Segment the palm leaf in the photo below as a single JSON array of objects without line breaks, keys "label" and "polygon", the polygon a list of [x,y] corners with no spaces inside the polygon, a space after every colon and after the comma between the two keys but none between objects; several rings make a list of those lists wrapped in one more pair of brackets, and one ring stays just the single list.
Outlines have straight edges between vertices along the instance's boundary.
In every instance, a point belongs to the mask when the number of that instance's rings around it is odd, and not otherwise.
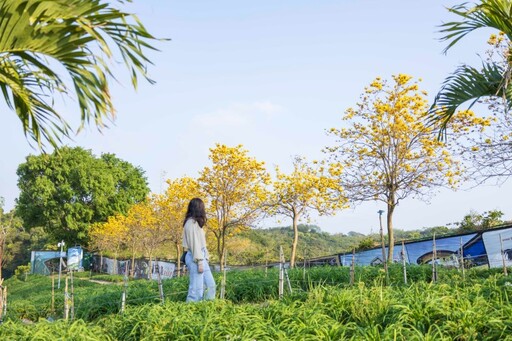
[{"label": "palm leaf", "polygon": [[47,142],[54,146],[61,141],[61,136],[70,137],[71,130],[65,119],[53,108],[52,101],[55,95],[59,93],[76,97],[80,111],[81,127],[93,121],[99,130],[105,127],[105,120],[114,119],[114,108],[110,95],[109,80],[114,78],[109,65],[117,54],[121,56],[132,80],[132,84],[136,89],[138,76],[142,76],[150,82],[146,72],[146,64],[151,63],[144,53],[147,49],[155,49],[150,45],[155,38],[147,32],[136,16],[123,12],[100,0],[7,0],[0,3],[0,69],[0,88],[6,102],[17,114],[21,121],[25,135],[35,140],[40,148]]},{"label": "palm leaf", "polygon": [[463,18],[463,21],[456,21],[443,24],[440,32],[447,34],[440,39],[443,41],[448,41],[449,43],[443,52],[446,52],[460,40],[468,34],[473,31],[480,28],[494,28],[506,34],[509,40],[512,40],[512,2],[509,0],[483,0],[481,4],[470,7],[466,4],[459,5],[448,9],[451,12]]},{"label": "palm leaf", "polygon": [[436,96],[433,104],[429,110],[429,114],[428,118],[431,123],[440,121],[442,129],[444,130],[448,122],[454,114],[458,107],[470,101],[469,109],[480,99],[484,97],[497,96],[503,96],[508,104],[509,108],[512,106],[512,85],[504,83],[504,78],[505,70],[497,64],[491,63],[484,63],[482,69],[478,70],[468,65],[462,65],[457,68],[455,72],[448,77],[443,83],[442,88]]},{"label": "palm leaf", "polygon": [[509,110],[512,106],[512,85],[505,86],[504,79],[505,70],[497,64],[489,63],[484,63],[482,69],[478,70],[468,65],[460,65],[443,83],[442,87],[429,110],[428,120],[432,123],[437,122],[441,122],[441,131],[445,130],[447,124],[455,113],[458,108],[465,103],[470,102],[468,109],[472,107],[477,101],[484,97],[501,96],[504,98]]}]

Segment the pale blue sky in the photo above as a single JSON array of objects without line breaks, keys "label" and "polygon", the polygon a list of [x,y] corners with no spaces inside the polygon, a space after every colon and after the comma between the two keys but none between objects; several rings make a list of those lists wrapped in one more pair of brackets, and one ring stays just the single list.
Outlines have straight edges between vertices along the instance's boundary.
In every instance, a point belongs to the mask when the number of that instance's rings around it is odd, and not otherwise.
[{"label": "pale blue sky", "polygon": [[[208,162],[209,149],[217,142],[233,146],[241,143],[257,159],[266,162],[270,171],[277,164],[284,170],[290,169],[292,155],[301,155],[311,159],[322,159],[321,149],[334,141],[323,131],[339,124],[342,112],[356,103],[364,87],[377,76],[388,78],[397,73],[407,73],[423,79],[422,86],[432,98],[446,76],[461,62],[478,64],[476,53],[484,51],[489,31],[469,36],[446,55],[441,54],[445,45],[439,41],[438,25],[453,18],[444,8],[460,2],[454,1],[412,0],[277,1],[271,0],[245,1],[191,1],[135,0],[127,6],[130,12],[136,13],[154,35],[173,40],[157,44],[161,51],[149,53],[155,65],[148,68],[157,85],[143,84],[136,93],[127,85],[117,84],[112,89],[119,116],[114,127],[99,135],[93,127],[77,136],[69,145],[80,145],[96,153],[111,152],[145,170],[152,190],[158,193],[162,188],[162,179],[196,175]],[[395,228],[412,229],[458,221],[472,209],[481,212],[494,209],[502,210],[508,219],[512,218],[512,210],[506,196],[512,189],[510,182],[501,187],[485,186],[466,191],[441,191],[429,204],[409,199],[400,204],[395,213]],[[6,197],[6,209],[11,209],[18,194],[16,168],[32,150],[24,138],[16,116],[4,109],[0,137],[3,150],[0,166],[0,196]],[[334,217],[315,218],[312,222],[329,232],[377,232],[379,209],[386,209],[382,203],[368,203],[339,213]],[[77,116],[76,104],[68,100],[64,109],[68,114]],[[276,220],[264,221],[263,226],[276,226]],[[127,79],[120,77],[121,84]]]}]

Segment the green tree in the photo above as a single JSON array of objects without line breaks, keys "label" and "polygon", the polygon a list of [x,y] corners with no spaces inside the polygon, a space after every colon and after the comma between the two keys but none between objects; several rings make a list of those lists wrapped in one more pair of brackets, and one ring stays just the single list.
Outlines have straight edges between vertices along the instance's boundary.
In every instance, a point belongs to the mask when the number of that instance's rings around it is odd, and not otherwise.
[{"label": "green tree", "polygon": [[472,209],[469,213],[464,216],[461,222],[457,223],[457,224],[462,231],[476,231],[481,224],[482,220],[482,215],[477,212],[473,210]]},{"label": "green tree", "polygon": [[459,229],[464,232],[471,231],[477,231],[489,229],[504,223],[504,222],[501,218],[503,217],[504,213],[498,210],[493,210],[487,211],[482,214],[480,214],[472,209],[469,213],[464,216],[461,222],[454,224],[458,225]]},{"label": "green tree", "polygon": [[88,149],[65,147],[51,154],[46,154],[35,156],[31,155],[26,158],[26,162],[20,165],[17,170],[20,193],[16,206],[17,213],[23,220],[26,228],[42,226],[55,241],[65,240],[68,246],[77,243],[86,245],[88,241],[88,232],[90,225],[96,222],[105,222],[109,216],[119,213],[126,214],[131,205],[144,200],[149,192],[146,178],[142,169],[118,158],[111,154],[104,154],[100,157],[95,157]]},{"label": "green tree", "polygon": [[358,246],[355,249],[358,251],[362,251],[374,248],[379,246],[379,243],[375,239],[370,236],[367,236],[359,242]]},{"label": "green tree", "polygon": [[454,230],[450,230],[448,227],[444,226],[437,226],[433,227],[423,228],[420,233],[420,237],[423,238],[429,238],[433,236],[435,233],[436,237],[438,237],[448,235],[455,232]]},{"label": "green tree", "polygon": [[0,199],[0,278],[7,278],[11,276],[19,265],[26,265],[30,260],[30,250],[39,250],[47,247],[47,234],[39,227],[33,228],[29,233],[24,227],[21,219],[15,215],[15,211],[4,212]]},{"label": "green tree", "polygon": [[115,115],[109,87],[109,83],[114,76],[110,65],[119,58],[127,68],[133,85],[136,89],[138,77],[142,76],[151,82],[146,73],[146,65],[152,62],[145,56],[145,51],[153,48],[150,44],[155,38],[147,32],[145,28],[135,15],[123,12],[106,1],[100,0],[9,0],[0,3],[0,87],[6,103],[19,116],[24,133],[41,147],[47,142],[54,146],[64,137],[71,136],[71,127],[52,103],[58,93],[74,97],[79,104],[81,128],[92,120],[99,129],[106,127],[105,120],[112,120]]},{"label": "green tree", "polygon": [[498,210],[493,210],[485,212],[484,213],[482,221],[482,227],[485,229],[491,228],[500,225],[504,223],[505,222],[501,219],[504,215],[504,213]]}]

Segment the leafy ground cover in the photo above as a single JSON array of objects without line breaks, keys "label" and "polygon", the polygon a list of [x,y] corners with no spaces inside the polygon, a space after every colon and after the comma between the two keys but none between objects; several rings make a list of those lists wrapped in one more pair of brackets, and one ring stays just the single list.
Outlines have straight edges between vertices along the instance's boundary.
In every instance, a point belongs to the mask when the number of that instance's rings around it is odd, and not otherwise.
[{"label": "leafy ground cover", "polygon": [[[506,277],[497,270],[473,270],[467,272],[465,278],[456,270],[440,269],[438,283],[431,283],[431,267],[420,266],[408,268],[408,285],[403,284],[401,266],[392,266],[390,274],[390,284],[386,285],[383,269],[368,267],[356,269],[355,285],[349,285],[350,275],[348,269],[333,267],[289,270],[292,293],[287,292],[282,300],[278,299],[278,271],[249,271],[228,273],[225,300],[192,304],[184,303],[188,278],[179,278],[164,281],[165,303],[160,303],[157,284],[153,281],[129,281],[127,309],[120,314],[122,285],[105,285],[89,282],[87,278],[75,279],[75,320],[68,322],[59,319],[62,314],[50,312],[51,291],[51,279],[41,276],[28,276],[27,280],[13,278],[7,281],[9,289],[9,305],[7,318],[0,327],[0,339],[31,340],[61,339],[72,340],[186,340],[194,339],[215,340],[320,340],[364,339],[369,340],[391,339],[404,340],[512,340],[512,307],[509,300],[512,294],[512,277]],[[61,310],[63,299],[57,300],[60,292],[55,297],[55,308]],[[51,315],[53,322],[46,320]]]}]

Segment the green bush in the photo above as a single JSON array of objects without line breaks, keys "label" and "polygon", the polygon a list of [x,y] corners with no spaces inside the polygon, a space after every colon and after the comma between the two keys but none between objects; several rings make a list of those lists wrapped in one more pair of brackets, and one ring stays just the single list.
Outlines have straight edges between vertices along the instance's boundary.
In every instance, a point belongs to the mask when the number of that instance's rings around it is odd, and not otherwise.
[{"label": "green bush", "polygon": [[14,271],[15,276],[22,280],[26,280],[28,274],[30,273],[31,269],[31,264],[29,263],[26,265],[19,265]]}]

